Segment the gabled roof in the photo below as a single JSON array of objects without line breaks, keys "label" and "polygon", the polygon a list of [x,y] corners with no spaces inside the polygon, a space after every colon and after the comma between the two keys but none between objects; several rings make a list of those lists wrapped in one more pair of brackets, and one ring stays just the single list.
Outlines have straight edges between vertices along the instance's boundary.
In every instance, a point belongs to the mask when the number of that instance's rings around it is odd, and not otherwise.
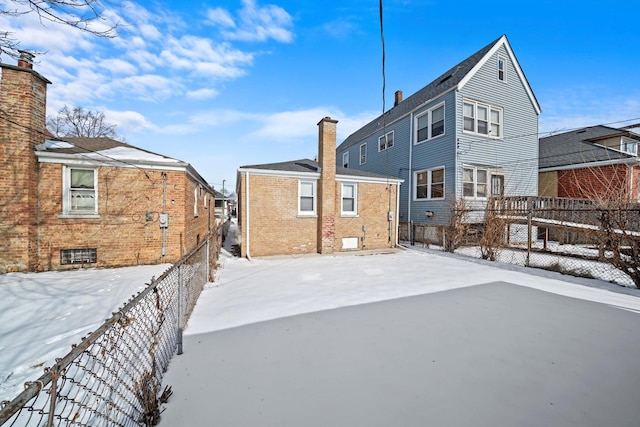
[{"label": "gabled roof", "polygon": [[516,70],[522,81],[533,105],[537,112],[541,112],[539,104],[511,48],[506,36],[503,35],[447,71],[417,92],[402,101],[397,105],[364,126],[346,138],[344,142],[337,147],[339,151],[347,148],[361,141],[370,135],[381,129],[384,123],[388,125],[398,119],[408,114],[424,104],[438,97],[451,90],[462,88],[478,70],[495,52],[498,48],[504,45]]},{"label": "gabled roof", "polygon": [[[598,144],[596,141],[623,134],[629,137],[629,132],[621,129],[598,125],[539,139],[539,169],[557,168],[575,165],[581,165],[598,162],[621,163],[639,161],[636,156]],[[640,140],[640,136],[631,134],[631,138]]]},{"label": "gabled roof", "polygon": [[[241,166],[238,171],[255,170],[269,171],[287,173],[303,173],[320,174],[320,168],[318,162],[308,159],[302,159],[298,160],[266,164]],[[356,178],[369,178],[381,180],[390,180],[394,182],[402,181],[397,178],[375,173],[359,170],[340,167],[336,167],[336,176],[348,176]]]}]

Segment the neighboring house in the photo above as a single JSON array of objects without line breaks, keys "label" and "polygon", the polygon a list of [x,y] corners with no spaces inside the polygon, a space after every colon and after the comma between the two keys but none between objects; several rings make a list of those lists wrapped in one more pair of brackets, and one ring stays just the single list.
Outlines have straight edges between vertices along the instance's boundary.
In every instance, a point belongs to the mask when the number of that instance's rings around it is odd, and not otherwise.
[{"label": "neighboring house", "polygon": [[309,159],[270,164],[239,167],[237,181],[238,224],[241,234],[241,256],[261,256],[315,253],[328,254],[340,251],[391,248],[397,244],[397,193],[401,180],[372,173],[336,167],[336,121],[326,117],[319,122],[319,158],[317,162]]},{"label": "neighboring house", "polygon": [[[401,221],[437,225],[449,224],[452,207],[462,199],[467,207],[483,207],[491,196],[537,195],[538,119],[541,109],[506,37],[502,36],[444,73],[426,86],[406,99],[402,99],[402,92],[397,90],[394,107],[349,136],[337,149],[337,158],[340,166],[396,176],[403,179],[400,197],[400,209]],[[480,216],[471,221],[483,221]]]},{"label": "neighboring house", "polygon": [[539,142],[539,195],[550,197],[635,201],[640,201],[640,159],[638,155],[638,147],[640,143],[640,134],[632,131],[638,127],[618,128],[603,126],[594,126],[541,138]]},{"label": "neighboring house", "polygon": [[227,218],[229,214],[229,198],[222,193],[215,190],[215,210],[216,218],[221,221]]},{"label": "neighboring house", "polygon": [[22,58],[16,66],[1,64],[2,76],[0,91],[0,136],[3,148],[0,152],[0,163],[2,168],[0,226],[0,272],[29,270],[34,271],[74,268],[80,265],[101,267],[174,262],[196,245],[212,228],[213,214],[209,208],[214,199],[213,190],[194,168],[187,163],[107,138],[78,138],[54,139],[45,129],[46,86],[50,82],[32,69],[30,58]]}]

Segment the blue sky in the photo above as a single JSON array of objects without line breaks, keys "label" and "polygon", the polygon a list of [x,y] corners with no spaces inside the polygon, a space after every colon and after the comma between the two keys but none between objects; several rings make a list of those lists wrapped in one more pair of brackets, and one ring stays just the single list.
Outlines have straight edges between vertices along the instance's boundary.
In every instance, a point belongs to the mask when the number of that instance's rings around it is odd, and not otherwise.
[{"label": "blue sky", "polygon": [[[326,115],[338,120],[338,142],[382,112],[382,73],[378,0],[311,1],[290,0],[144,1],[123,3],[106,2],[105,19],[120,23],[118,38],[102,39],[50,23],[43,26],[33,14],[14,18],[0,17],[0,28],[14,32],[23,49],[39,51],[34,68],[53,82],[48,91],[48,114],[55,114],[64,104],[102,111],[129,144],[189,162],[217,189],[235,187],[236,170],[239,166],[315,157],[317,149],[317,122]],[[544,0],[505,1],[384,0],[384,31],[386,51],[386,107],[392,106],[395,90],[403,89],[405,99],[457,63],[505,33],[543,109],[539,128],[542,133],[610,122],[617,126],[640,122],[640,33],[632,23],[640,11],[640,1]],[[3,57],[1,61],[13,63],[14,59]]]}]

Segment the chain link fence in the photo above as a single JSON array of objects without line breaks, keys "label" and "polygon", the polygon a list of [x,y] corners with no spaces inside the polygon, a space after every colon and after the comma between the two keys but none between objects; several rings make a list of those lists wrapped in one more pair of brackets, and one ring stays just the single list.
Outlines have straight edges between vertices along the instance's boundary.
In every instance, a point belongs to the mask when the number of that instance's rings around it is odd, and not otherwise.
[{"label": "chain link fence", "polygon": [[58,360],[37,380],[25,383],[25,390],[11,402],[3,402],[0,411],[0,425],[15,426],[151,426],[159,422],[161,404],[165,402],[171,393],[170,388],[160,390],[163,376],[173,355],[182,353],[182,332],[205,284],[213,280],[221,245],[219,228],[189,253],[112,315],[101,327],[87,336],[66,355]]},{"label": "chain link fence", "polygon": [[470,223],[463,220],[445,224],[432,223],[428,224],[404,223],[400,224],[400,239],[414,245],[421,245],[479,258],[554,271],[579,277],[599,279],[627,287],[639,287],[640,271],[640,204],[599,205],[591,201],[542,198],[501,199],[481,210],[464,209],[452,215],[460,217],[483,218],[484,222]]}]

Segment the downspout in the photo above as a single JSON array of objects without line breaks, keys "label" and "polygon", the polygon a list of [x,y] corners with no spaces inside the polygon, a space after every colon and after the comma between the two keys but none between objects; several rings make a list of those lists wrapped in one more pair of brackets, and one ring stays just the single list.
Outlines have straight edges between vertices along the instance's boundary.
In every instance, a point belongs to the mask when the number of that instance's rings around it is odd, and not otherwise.
[{"label": "downspout", "polygon": [[413,241],[412,237],[413,230],[411,218],[411,212],[412,190],[412,153],[414,134],[414,114],[415,113],[411,112],[410,117],[410,143],[409,150],[408,173],[408,198],[407,203],[408,207],[407,212],[407,221],[408,235],[409,241]]},{"label": "downspout", "polygon": [[399,226],[400,220],[399,216],[400,202],[400,188],[401,184],[399,181],[396,185],[396,215],[395,236],[395,244],[397,248],[399,245]]},{"label": "downspout", "polygon": [[[167,186],[166,188],[167,180],[167,176],[165,172],[162,173],[163,183],[163,198],[162,215],[166,214],[166,200]],[[166,228],[162,226],[161,231],[161,255],[163,258],[166,254]]]},{"label": "downspout", "polygon": [[246,258],[251,261],[250,252],[250,229],[249,225],[250,221],[249,190],[249,171],[245,171],[245,207],[246,211],[244,229],[245,227],[246,243]]}]

